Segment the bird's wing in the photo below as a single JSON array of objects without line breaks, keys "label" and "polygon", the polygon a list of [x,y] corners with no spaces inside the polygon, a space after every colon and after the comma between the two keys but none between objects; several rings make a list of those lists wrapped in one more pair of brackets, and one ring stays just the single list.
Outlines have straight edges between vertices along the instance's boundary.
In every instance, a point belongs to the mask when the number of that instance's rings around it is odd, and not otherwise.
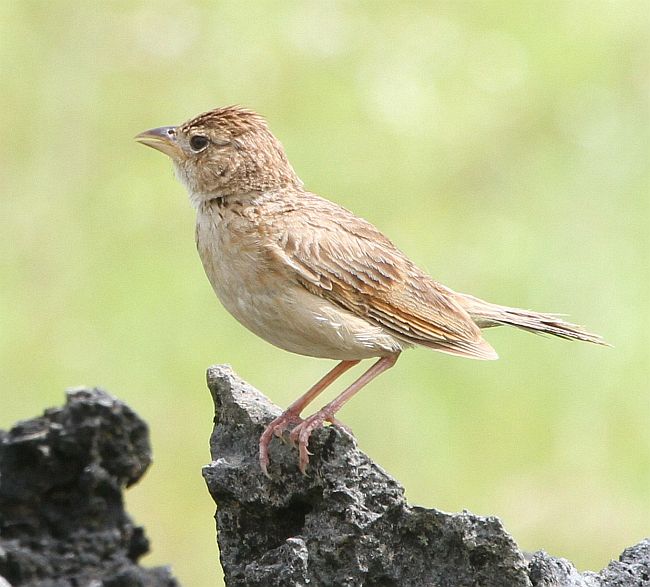
[{"label": "bird's wing", "polygon": [[484,359],[496,359],[496,353],[481,336],[480,330],[467,313],[454,299],[454,293],[436,282],[417,267],[371,224],[334,204],[319,199],[318,206],[324,206],[325,210],[315,210],[313,206],[301,207],[283,215],[282,221],[275,226],[270,252],[281,262],[292,277],[309,291],[381,327],[394,336],[407,342],[430,347],[449,353]]}]

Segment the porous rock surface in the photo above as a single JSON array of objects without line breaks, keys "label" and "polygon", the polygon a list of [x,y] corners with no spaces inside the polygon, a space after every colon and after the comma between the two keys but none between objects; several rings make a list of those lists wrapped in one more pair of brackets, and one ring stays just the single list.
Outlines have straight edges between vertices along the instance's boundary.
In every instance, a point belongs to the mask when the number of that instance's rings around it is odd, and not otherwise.
[{"label": "porous rock surface", "polygon": [[215,427],[211,439],[212,463],[204,468],[204,477],[218,507],[216,517],[222,565],[228,587],[315,586],[480,587],[650,587],[650,540],[627,549],[620,558],[599,573],[579,573],[570,562],[541,552],[525,556],[496,517],[480,517],[467,512],[453,514],[407,505],[401,485],[358,449],[353,436],[333,426],[314,432],[310,444],[312,455],[306,477],[297,470],[297,450],[274,439],[271,448],[270,480],[262,474],[258,462],[258,439],[265,425],[281,411],[261,394],[236,376],[227,365],[208,369],[208,382],[216,407]]},{"label": "porous rock surface", "polygon": [[68,392],[64,407],[48,409],[41,417],[20,422],[8,431],[0,431],[0,586],[33,587],[174,587],[178,585],[167,567],[147,569],[138,566],[137,560],[149,551],[149,544],[142,528],[135,525],[124,510],[122,490],[139,480],[151,462],[151,453],[146,424],[126,405],[100,389],[79,389]]}]

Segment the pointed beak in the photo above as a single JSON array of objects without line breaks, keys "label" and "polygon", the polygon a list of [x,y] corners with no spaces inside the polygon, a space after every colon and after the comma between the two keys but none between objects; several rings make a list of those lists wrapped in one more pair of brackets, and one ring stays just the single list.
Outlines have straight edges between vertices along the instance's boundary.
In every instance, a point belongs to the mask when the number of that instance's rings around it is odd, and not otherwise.
[{"label": "pointed beak", "polygon": [[177,142],[176,135],[176,127],[172,126],[168,126],[148,130],[139,134],[134,137],[136,141],[160,151],[173,158],[178,158],[182,152]]}]

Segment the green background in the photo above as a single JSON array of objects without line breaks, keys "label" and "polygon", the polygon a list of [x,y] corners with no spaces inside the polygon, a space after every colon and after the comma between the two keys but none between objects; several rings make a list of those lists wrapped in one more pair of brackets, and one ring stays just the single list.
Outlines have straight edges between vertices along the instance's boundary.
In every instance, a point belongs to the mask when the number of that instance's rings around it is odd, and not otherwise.
[{"label": "green background", "polygon": [[463,360],[424,350],[411,351],[344,409],[340,418],[354,429],[361,447],[404,484],[411,503],[499,516],[523,549],[545,549],[594,570],[650,532],[649,253],[649,3],[640,1],[384,2],[47,2],[6,0],[0,4],[0,229],[0,318],[1,428],[62,402],[66,386],[101,385],[133,406],[151,425],[155,463],[141,483],[128,492],[128,508],[153,541],[147,564],[171,563],[183,585],[206,586],[221,583],[210,500],[201,477],[213,415],[203,376],[208,365],[224,361],[284,407],[332,366],[331,362],[295,356],[274,348],[245,331],[220,306],[204,276],[194,247],[192,210],[165,157],[132,141],[140,130],[180,122],[214,106],[239,103],[265,114],[307,187],[371,220],[438,281],[502,304],[566,313],[612,342],[612,349],[537,337],[503,328],[486,334],[502,358],[496,363]]}]

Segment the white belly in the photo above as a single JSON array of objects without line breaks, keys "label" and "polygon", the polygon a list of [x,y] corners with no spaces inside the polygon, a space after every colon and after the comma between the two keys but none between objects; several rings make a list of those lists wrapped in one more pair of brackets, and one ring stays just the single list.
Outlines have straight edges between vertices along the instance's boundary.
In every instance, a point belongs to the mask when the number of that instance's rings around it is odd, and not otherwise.
[{"label": "white belly", "polygon": [[285,350],[304,355],[343,360],[363,359],[395,353],[405,346],[383,330],[309,292],[283,272],[270,266],[258,239],[242,228],[242,220],[228,217],[224,220],[214,211],[203,213],[199,211],[196,230],[197,248],[207,275],[215,292],[223,305],[240,323],[265,340]]}]

